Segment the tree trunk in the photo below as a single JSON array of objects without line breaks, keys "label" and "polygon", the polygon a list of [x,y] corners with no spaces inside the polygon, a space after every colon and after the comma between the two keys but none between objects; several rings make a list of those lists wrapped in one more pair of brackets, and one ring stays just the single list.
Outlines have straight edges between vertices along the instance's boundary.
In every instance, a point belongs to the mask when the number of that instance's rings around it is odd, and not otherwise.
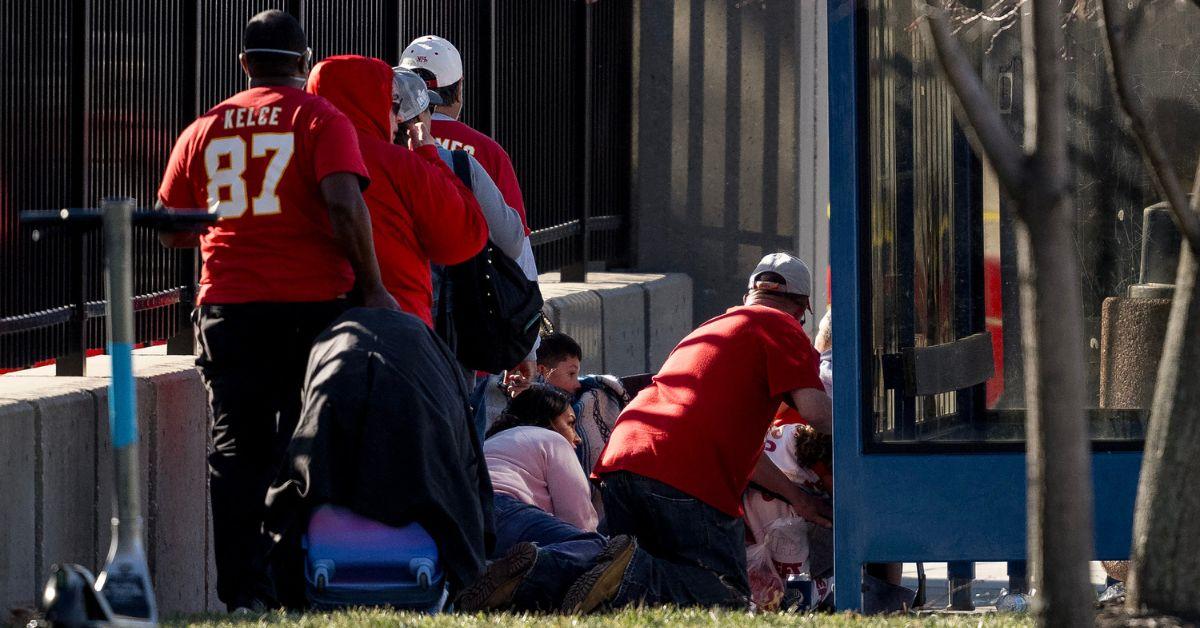
[{"label": "tree trunk", "polygon": [[1127,604],[1130,609],[1167,613],[1193,620],[1200,620],[1200,455],[1200,299],[1196,289],[1198,267],[1197,258],[1187,245],[1181,248],[1175,293],[1160,365],[1145,447],[1135,512],[1132,561],[1127,589]]},{"label": "tree trunk", "polygon": [[[1028,546],[1032,583],[1038,590],[1038,624],[1042,626],[1086,626],[1094,624],[1088,562],[1093,555],[1092,518],[1092,496],[1089,437],[1083,414],[1085,382],[1079,267],[1073,246],[1070,207],[1063,201],[1058,207],[1048,208],[1049,217],[1022,228],[1019,234],[1023,344],[1025,355],[1027,423]],[[1038,237],[1030,238],[1026,228],[1041,231]]]},{"label": "tree trunk", "polygon": [[1041,595],[1035,599],[1040,626],[1086,626],[1094,624],[1088,562],[1093,556],[1093,518],[1090,443],[1085,416],[1085,371],[1080,272],[1074,239],[1074,216],[1070,201],[1066,121],[1068,114],[1061,56],[1063,10],[1059,0],[1034,0],[1022,17],[1023,65],[1025,76],[1025,147],[1017,146],[965,52],[958,43],[942,8],[928,6],[930,32],[942,67],[960,105],[976,148],[987,155],[1006,193],[1016,202],[1018,218],[1018,265],[1021,278],[1021,310],[1027,405],[1028,548],[1033,580]]}]

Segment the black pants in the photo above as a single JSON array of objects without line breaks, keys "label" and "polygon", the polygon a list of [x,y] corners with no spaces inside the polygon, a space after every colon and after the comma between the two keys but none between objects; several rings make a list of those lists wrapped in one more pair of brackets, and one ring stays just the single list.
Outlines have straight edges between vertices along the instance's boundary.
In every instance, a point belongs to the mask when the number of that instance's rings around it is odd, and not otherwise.
[{"label": "black pants", "polygon": [[207,388],[213,419],[209,464],[218,596],[231,609],[252,604],[255,599],[272,600],[264,568],[264,545],[261,531],[266,491],[277,474],[300,414],[302,389],[308,357],[314,339],[348,307],[343,300],[309,303],[254,303],[200,306],[196,314],[196,331],[200,354],[196,361]]}]

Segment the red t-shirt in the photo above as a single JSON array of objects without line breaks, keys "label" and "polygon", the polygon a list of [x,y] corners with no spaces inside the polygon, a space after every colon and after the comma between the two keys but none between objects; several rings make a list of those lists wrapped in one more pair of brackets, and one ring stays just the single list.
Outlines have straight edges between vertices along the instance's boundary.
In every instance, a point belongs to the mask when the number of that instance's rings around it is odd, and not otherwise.
[{"label": "red t-shirt", "polygon": [[323,99],[292,87],[254,87],[225,100],[193,122],[178,138],[158,192],[159,201],[168,208],[209,208],[223,217],[199,239],[203,265],[197,302],[203,304],[327,301],[347,293],[355,279],[349,262],[334,237],[328,211],[318,187],[322,178],[343,171],[356,174],[366,183],[368,179],[356,132],[345,116]]},{"label": "red t-shirt", "polygon": [[666,483],[732,516],[741,516],[741,501],[779,403],[793,390],[805,388],[823,389],[818,372],[819,357],[797,320],[778,310],[756,305],[735,307],[701,325],[677,345],[650,386],[640,392],[619,417],[609,441],[594,471],[596,476],[615,471],[627,471]]},{"label": "red t-shirt", "polygon": [[517,211],[526,227],[527,235],[529,230],[522,193],[510,158],[506,151],[490,137],[457,120],[452,120],[439,115],[432,120],[432,133],[436,141],[448,150],[462,150],[474,156],[492,179],[504,198],[505,203]]}]

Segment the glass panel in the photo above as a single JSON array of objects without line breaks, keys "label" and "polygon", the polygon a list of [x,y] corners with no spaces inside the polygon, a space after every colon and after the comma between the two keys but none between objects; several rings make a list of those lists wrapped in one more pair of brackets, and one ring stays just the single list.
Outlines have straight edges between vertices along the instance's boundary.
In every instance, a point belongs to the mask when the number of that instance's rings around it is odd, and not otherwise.
[{"label": "glass panel", "polygon": [[[1014,209],[1004,196],[989,166],[974,156],[953,116],[953,97],[941,77],[910,3],[868,0],[868,29],[860,52],[869,58],[868,161],[870,268],[869,377],[872,414],[864,424],[870,443],[1021,441],[1024,437],[1024,400]],[[1125,124],[1109,82],[1097,2],[1076,2],[1065,24],[1076,251],[1082,266],[1083,319],[1088,356],[1089,418],[1095,439],[1137,442],[1142,439],[1169,302],[1169,291],[1143,285],[1141,253],[1145,209],[1161,201]],[[1200,12],[1192,4],[1162,1],[1132,2],[1133,63],[1138,95],[1153,115],[1181,178],[1190,186],[1200,148],[1200,77],[1194,62],[1200,55]],[[966,20],[958,32],[1015,136],[1021,140],[1023,111],[1020,15],[1011,2],[987,3],[990,19]],[[948,358],[926,370],[909,368],[915,354],[928,347],[952,347],[986,364],[989,347],[995,375],[977,386],[928,394],[913,394],[915,371],[954,380],[949,370],[970,371]],[[990,340],[972,336],[987,331]]]}]

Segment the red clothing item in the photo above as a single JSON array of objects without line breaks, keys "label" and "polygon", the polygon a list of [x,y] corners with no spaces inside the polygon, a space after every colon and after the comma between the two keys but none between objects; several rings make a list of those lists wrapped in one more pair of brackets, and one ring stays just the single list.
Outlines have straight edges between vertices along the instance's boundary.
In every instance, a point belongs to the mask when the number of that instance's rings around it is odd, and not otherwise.
[{"label": "red clothing item", "polygon": [[333,234],[331,222],[318,184],[331,173],[351,172],[368,181],[355,130],[345,116],[323,99],[291,87],[271,86],[244,90],[211,109],[186,128],[176,142],[158,192],[159,201],[168,208],[207,208],[223,217],[199,239],[203,263],[197,302],[203,304],[323,301],[339,297],[351,289],[355,274]]},{"label": "red clothing item", "polygon": [[741,516],[741,501],[779,403],[793,390],[807,388],[823,390],[817,367],[819,357],[797,320],[780,311],[761,305],[735,307],[701,325],[677,345],[649,386],[641,392],[621,414],[594,471],[595,475],[624,470],[663,482],[733,516]]},{"label": "red clothing item", "polygon": [[435,117],[432,124],[432,132],[437,142],[449,150],[464,150],[475,157],[492,179],[501,193],[506,203],[518,213],[526,227],[526,235],[530,233],[522,193],[510,157],[506,151],[490,137],[461,122],[441,117]]},{"label": "red clothing item", "polygon": [[392,69],[382,60],[352,55],[328,57],[313,69],[308,84],[309,91],[325,98],[346,115],[357,130],[359,143],[373,182],[364,195],[370,211],[376,252],[383,284],[404,311],[415,314],[432,327],[432,301],[430,263],[450,265],[465,261],[481,251],[487,239],[487,225],[474,195],[439,157],[435,146],[420,147],[415,152],[391,142],[390,132]]}]

